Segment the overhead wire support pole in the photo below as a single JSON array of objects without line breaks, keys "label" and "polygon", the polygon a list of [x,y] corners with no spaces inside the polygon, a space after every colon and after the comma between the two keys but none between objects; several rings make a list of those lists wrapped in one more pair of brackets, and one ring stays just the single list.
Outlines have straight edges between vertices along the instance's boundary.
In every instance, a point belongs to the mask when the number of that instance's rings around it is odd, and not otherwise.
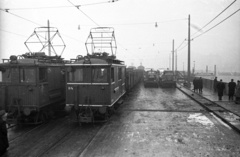
[{"label": "overhead wire support pole", "polygon": [[176,56],[175,61],[175,70],[177,73],[177,50],[175,50],[175,58]]},{"label": "overhead wire support pole", "polygon": [[174,38],[173,40],[173,44],[172,47],[173,45],[172,50],[172,70],[174,74]]},{"label": "overhead wire support pole", "polygon": [[48,48],[49,56],[51,56],[51,47],[50,34],[50,28],[49,19],[48,21]]},{"label": "overhead wire support pole", "polygon": [[191,73],[190,68],[190,41],[191,43],[190,34],[190,16],[189,14],[188,21],[188,86],[190,89],[190,84],[191,86],[190,81],[190,71]]}]

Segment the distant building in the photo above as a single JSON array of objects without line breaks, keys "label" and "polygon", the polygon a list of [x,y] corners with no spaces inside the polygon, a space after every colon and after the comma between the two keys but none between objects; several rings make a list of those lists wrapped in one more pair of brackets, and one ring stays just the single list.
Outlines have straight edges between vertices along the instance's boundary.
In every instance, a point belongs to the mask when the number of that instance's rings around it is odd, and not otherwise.
[{"label": "distant building", "polygon": [[136,68],[132,62],[131,66],[126,67],[130,69],[131,67],[134,71]]},{"label": "distant building", "polygon": [[135,70],[137,68],[134,66],[128,66],[127,68]]},{"label": "distant building", "polygon": [[140,67],[139,65],[137,69],[140,69],[145,70],[145,67],[141,65],[143,64],[141,63],[140,62]]}]

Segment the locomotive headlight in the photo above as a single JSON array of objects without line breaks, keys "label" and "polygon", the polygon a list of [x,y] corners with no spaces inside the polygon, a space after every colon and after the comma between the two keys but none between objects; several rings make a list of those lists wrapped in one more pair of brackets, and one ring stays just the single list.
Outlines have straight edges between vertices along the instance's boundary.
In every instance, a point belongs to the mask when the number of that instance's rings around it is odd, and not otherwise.
[{"label": "locomotive headlight", "polygon": [[68,90],[73,90],[73,87],[70,87],[69,85]]},{"label": "locomotive headlight", "polygon": [[24,108],[23,112],[25,116],[29,116],[31,112],[32,111],[28,108]]},{"label": "locomotive headlight", "polygon": [[67,104],[66,103],[65,110],[68,114],[71,110],[72,108],[72,106],[71,106]]},{"label": "locomotive headlight", "polygon": [[106,107],[101,107],[100,109],[99,107],[99,111],[101,114],[105,114],[106,112]]}]

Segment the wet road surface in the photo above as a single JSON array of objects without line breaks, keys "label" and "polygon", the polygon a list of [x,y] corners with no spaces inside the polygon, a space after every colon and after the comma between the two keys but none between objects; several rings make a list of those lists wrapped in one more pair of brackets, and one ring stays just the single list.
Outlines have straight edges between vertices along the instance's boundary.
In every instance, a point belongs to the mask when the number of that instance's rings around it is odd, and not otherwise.
[{"label": "wet road surface", "polygon": [[[199,105],[177,89],[167,88],[144,88],[142,84],[129,94],[116,112],[106,124],[87,124],[80,127],[75,123],[69,121],[68,117],[54,120],[35,129],[29,133],[23,135],[15,139],[10,145],[7,156],[68,156],[73,157],[77,156],[88,157],[101,156],[110,157],[143,156],[173,157],[212,156],[231,156],[235,157],[240,156],[240,135],[235,132],[221,123]],[[10,134],[13,138],[14,130]]]},{"label": "wet road surface", "polygon": [[100,133],[81,156],[113,156],[117,157],[134,156],[144,156],[148,157],[152,156],[169,157],[174,157],[213,156],[240,156],[240,136],[228,128],[224,126],[209,114],[199,105],[176,89],[166,88],[145,88],[141,85],[140,88],[132,92],[125,103],[121,105],[117,112],[111,119],[109,123],[104,128],[101,134]]}]

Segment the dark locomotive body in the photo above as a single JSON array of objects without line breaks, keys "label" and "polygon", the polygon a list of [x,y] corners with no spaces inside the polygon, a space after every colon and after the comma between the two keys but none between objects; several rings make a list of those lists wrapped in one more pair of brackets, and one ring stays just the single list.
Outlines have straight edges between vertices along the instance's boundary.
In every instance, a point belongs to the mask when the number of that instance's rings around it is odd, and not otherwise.
[{"label": "dark locomotive body", "polygon": [[[119,101],[126,92],[131,90],[134,85],[139,81],[141,76],[142,70],[139,72],[134,71],[133,69],[126,71],[126,67],[122,61],[116,59],[116,49],[117,49],[114,31],[114,29],[110,27],[98,27],[90,30],[90,33],[85,44],[87,50],[87,54],[84,58],[81,55],[77,56],[77,59],[72,59],[73,63],[65,64],[66,76],[66,110],[76,112],[70,115],[76,115],[76,119],[79,123],[86,122],[106,121],[109,117],[110,114],[114,112],[114,108]],[[89,54],[90,49],[92,53]]]},{"label": "dark locomotive body", "polygon": [[63,103],[65,96],[65,78],[63,70],[64,68],[64,64],[63,60],[59,57],[46,56],[44,53],[30,53],[20,56],[11,56],[10,59],[3,59],[3,63],[0,64],[1,77],[0,88],[0,104],[1,108],[5,109],[9,114],[8,123],[15,123],[19,122],[36,124],[41,122],[45,120],[49,115],[49,108],[53,104],[59,102],[57,105],[61,102]]},{"label": "dark locomotive body", "polygon": [[158,88],[159,86],[159,76],[158,71],[156,71],[152,69],[147,71],[146,70],[144,77],[144,87],[154,87]]},{"label": "dark locomotive body", "polygon": [[176,87],[176,79],[174,74],[173,71],[166,70],[164,71],[163,72],[160,77],[160,83],[159,81],[160,87]]},{"label": "dark locomotive body", "polygon": [[142,79],[143,79],[144,71],[143,69],[139,69],[127,68],[126,71],[126,85],[125,87],[127,92],[130,92],[134,87],[136,85],[139,83],[141,83]]},{"label": "dark locomotive body", "polygon": [[124,95],[126,91],[125,84],[125,73],[126,69],[122,61],[116,60],[114,56],[109,56],[105,53],[101,54],[95,54],[80,58],[76,59],[73,63],[67,64],[65,66],[67,74],[66,75],[67,84],[66,87],[66,107],[73,106],[77,115],[79,122],[87,122],[102,121],[106,120],[109,114],[113,108],[115,103]]}]

